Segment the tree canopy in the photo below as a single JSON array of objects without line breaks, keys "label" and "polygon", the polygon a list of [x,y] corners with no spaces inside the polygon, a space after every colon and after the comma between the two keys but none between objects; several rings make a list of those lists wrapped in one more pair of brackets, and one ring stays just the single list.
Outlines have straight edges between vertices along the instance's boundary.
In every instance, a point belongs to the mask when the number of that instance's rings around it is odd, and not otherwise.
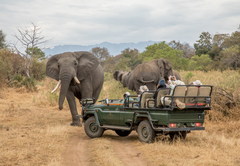
[{"label": "tree canopy", "polygon": [[169,61],[171,64],[173,69],[178,70],[187,70],[189,61],[189,59],[183,57],[183,52],[180,50],[174,49],[164,42],[160,42],[162,43],[156,43],[152,45],[148,46],[144,52],[140,54],[140,59],[141,57],[142,61],[149,61],[153,59],[158,59],[163,58],[169,60]]}]

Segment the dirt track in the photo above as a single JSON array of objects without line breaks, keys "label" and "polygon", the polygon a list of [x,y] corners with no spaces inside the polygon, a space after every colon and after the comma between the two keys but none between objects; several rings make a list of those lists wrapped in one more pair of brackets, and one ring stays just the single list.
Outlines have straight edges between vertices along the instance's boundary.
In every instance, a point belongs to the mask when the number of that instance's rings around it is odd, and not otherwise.
[{"label": "dirt track", "polygon": [[[131,133],[128,137],[120,137],[115,134],[116,133],[111,132],[110,134],[108,133],[103,135],[102,137],[107,139],[110,140],[110,145],[114,151],[114,155],[121,164],[128,166],[146,166],[151,165],[149,161],[146,158],[141,151],[134,148],[133,141],[134,140],[138,139],[137,135],[135,132]],[[83,126],[80,130],[79,136],[75,136],[71,138],[71,140],[67,146],[65,152],[63,153],[64,163],[66,165],[77,166],[81,165],[82,166],[86,166],[93,165],[90,147],[94,147],[94,141],[85,134]]]}]

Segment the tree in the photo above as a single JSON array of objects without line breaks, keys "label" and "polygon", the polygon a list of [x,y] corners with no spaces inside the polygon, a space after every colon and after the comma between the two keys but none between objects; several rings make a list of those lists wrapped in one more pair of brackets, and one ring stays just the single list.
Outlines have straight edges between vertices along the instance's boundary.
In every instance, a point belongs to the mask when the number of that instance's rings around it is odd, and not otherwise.
[{"label": "tree", "polygon": [[193,56],[190,60],[189,63],[189,70],[197,70],[206,71],[210,70],[210,66],[212,62],[211,57],[210,59],[209,55],[205,54],[203,54],[199,57],[198,55]]},{"label": "tree", "polygon": [[4,49],[0,49],[0,78],[1,82],[6,79],[11,80],[14,75],[17,74],[22,74],[23,59],[20,55],[16,54],[13,53],[15,52],[11,49],[7,48],[2,48]]},{"label": "tree", "polygon": [[183,57],[186,58],[190,59],[191,57],[195,55],[195,49],[191,47],[188,43],[184,44],[181,44],[179,40],[177,43],[174,39],[173,41],[171,41],[168,45],[172,48],[176,50],[179,50],[183,52]]},{"label": "tree", "polygon": [[125,50],[121,51],[121,56],[122,54],[123,58],[126,58],[129,59],[124,61],[129,63],[126,65],[131,68],[132,71],[137,65],[138,65],[142,63],[142,62],[139,58],[139,50],[135,49],[126,48]]},{"label": "tree", "polygon": [[[32,27],[26,27],[23,29],[18,29],[19,35],[13,35],[17,40],[17,42],[13,44],[12,44],[15,49],[19,55],[20,54],[23,57],[24,61],[25,71],[27,76],[30,77],[30,67],[36,55],[35,53],[37,48],[38,47],[43,44],[47,42],[49,40],[45,40],[45,38],[42,34],[40,27],[39,27],[33,23],[31,23],[32,25]],[[20,42],[20,45],[23,47],[24,51],[21,51],[18,46],[18,42]]]},{"label": "tree", "polygon": [[27,53],[28,54],[33,56],[31,57],[40,61],[44,60],[45,58],[46,60],[45,54],[40,48],[36,47],[32,48],[28,48]]},{"label": "tree", "polygon": [[5,40],[6,35],[1,31],[3,30],[0,30],[0,49],[1,49],[5,47],[6,47]]},{"label": "tree", "polygon": [[164,42],[160,42],[162,43],[155,43],[152,45],[148,46],[144,52],[140,54],[140,59],[141,57],[142,61],[149,61],[153,59],[158,59],[163,58],[169,60],[169,61],[171,64],[173,69],[178,70],[187,70],[188,68],[189,59],[183,57],[183,52],[179,50],[176,50],[172,48],[167,44]]},{"label": "tree", "polygon": [[237,45],[235,45],[231,47],[226,49],[221,53],[223,53],[223,57],[222,59],[223,63],[230,67],[231,67],[231,66],[235,68],[236,71],[237,69],[237,67],[240,66],[240,47]]},{"label": "tree", "polygon": [[206,54],[211,50],[212,46],[212,35],[208,32],[202,32],[199,37],[200,39],[196,41],[198,42],[194,44],[194,47],[196,51],[196,55],[201,56],[202,54]]},{"label": "tree", "polygon": [[107,48],[103,47],[104,48],[96,47],[94,49],[93,47],[90,51],[96,58],[97,56],[97,58],[102,66],[104,67],[104,62],[109,56],[110,58],[110,55]]}]

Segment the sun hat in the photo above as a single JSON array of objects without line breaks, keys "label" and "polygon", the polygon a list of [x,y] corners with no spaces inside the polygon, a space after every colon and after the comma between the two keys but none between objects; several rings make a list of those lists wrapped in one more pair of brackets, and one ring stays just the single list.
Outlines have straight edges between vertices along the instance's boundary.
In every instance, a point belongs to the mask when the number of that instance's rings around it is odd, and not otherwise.
[{"label": "sun hat", "polygon": [[129,96],[131,94],[129,92],[125,92],[125,94]]},{"label": "sun hat", "polygon": [[139,90],[141,93],[145,91],[149,91],[148,87],[145,85],[144,86],[140,86],[140,89]]},{"label": "sun hat", "polygon": [[173,82],[177,85],[185,85],[185,83],[179,80],[177,80]]},{"label": "sun hat", "polygon": [[201,80],[197,80],[193,82],[193,85],[201,85],[203,84],[199,81]]}]

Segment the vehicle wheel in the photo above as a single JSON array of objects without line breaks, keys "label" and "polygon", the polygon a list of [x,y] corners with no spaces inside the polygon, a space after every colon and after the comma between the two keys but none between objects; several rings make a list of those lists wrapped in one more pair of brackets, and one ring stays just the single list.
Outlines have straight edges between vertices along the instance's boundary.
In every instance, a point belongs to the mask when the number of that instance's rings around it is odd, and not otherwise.
[{"label": "vehicle wheel", "polygon": [[128,136],[131,132],[132,131],[120,130],[115,130],[116,134],[117,134],[122,137],[124,137]]},{"label": "vehicle wheel", "polygon": [[154,141],[155,136],[155,132],[152,128],[150,124],[147,120],[145,120],[141,122],[140,123],[137,129],[138,137],[141,142],[149,143]]},{"label": "vehicle wheel", "polygon": [[91,138],[101,137],[104,131],[104,129],[99,127],[97,124],[94,116],[93,116],[89,118],[88,118],[84,124],[84,129],[86,134]]},{"label": "vehicle wheel", "polygon": [[181,139],[185,139],[187,134],[187,132],[185,131],[182,131],[178,132],[170,132],[169,135],[171,139],[171,140],[175,140],[179,138]]}]

